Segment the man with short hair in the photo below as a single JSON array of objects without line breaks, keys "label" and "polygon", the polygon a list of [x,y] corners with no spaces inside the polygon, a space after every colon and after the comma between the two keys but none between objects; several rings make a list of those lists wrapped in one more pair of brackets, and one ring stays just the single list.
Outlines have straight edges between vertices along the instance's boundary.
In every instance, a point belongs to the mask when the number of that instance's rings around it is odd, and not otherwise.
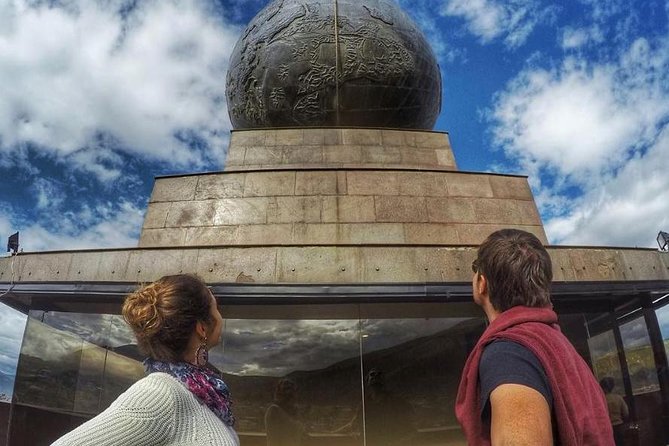
[{"label": "man with short hair", "polygon": [[465,365],[456,401],[456,414],[470,445],[527,445],[612,446],[614,442],[605,399],[599,385],[588,366],[560,330],[550,298],[552,275],[551,259],[538,238],[527,232],[514,229],[504,229],[491,234],[479,248],[477,258],[473,263],[473,299],[484,311],[490,323],[471,353]]}]

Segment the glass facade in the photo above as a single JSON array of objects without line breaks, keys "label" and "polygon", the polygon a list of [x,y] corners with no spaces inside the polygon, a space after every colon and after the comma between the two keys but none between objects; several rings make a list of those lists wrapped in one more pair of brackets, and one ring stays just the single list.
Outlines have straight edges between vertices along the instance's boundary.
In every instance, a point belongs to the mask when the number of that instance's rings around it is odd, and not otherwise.
[{"label": "glass facade", "polygon": [[[210,352],[210,362],[221,371],[232,392],[238,432],[243,446],[267,445],[269,440],[297,445],[385,446],[395,444],[422,446],[466,444],[454,415],[454,402],[464,361],[486,326],[482,311],[470,302],[436,302],[269,304],[262,303],[230,304],[218,299],[225,322],[221,344]],[[141,359],[133,337],[119,314],[110,313],[30,310],[21,350],[12,404],[0,405],[0,443],[45,445],[106,408],[121,393],[144,375]],[[637,300],[637,308],[614,311],[610,301],[577,305],[556,301],[562,330],[592,368],[597,378],[612,377],[615,383],[614,391],[624,397],[632,415],[626,426],[626,445],[666,445],[666,340],[669,333],[669,307],[651,308]]]}]

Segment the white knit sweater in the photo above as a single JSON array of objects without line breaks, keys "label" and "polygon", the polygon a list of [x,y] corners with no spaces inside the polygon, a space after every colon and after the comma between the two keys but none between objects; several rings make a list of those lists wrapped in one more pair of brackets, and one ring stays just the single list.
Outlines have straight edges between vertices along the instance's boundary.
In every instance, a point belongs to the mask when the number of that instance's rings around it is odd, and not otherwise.
[{"label": "white knit sweater", "polygon": [[152,373],[134,384],[114,401],[105,411],[59,439],[51,446],[168,446],[172,445],[191,446],[213,445],[220,446],[239,446],[239,441],[236,432],[224,423],[205,405],[201,404],[189,390],[176,379],[166,373]]}]

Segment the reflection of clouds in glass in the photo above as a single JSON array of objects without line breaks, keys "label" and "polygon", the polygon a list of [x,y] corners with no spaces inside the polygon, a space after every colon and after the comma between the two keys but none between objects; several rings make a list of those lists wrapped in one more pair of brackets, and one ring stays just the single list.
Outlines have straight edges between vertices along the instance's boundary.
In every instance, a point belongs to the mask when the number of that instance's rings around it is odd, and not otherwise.
[{"label": "reflection of clouds in glass", "polygon": [[[284,376],[293,371],[317,370],[359,355],[359,320],[227,320],[223,336],[224,348],[213,350],[210,357],[214,365],[229,373],[244,375]],[[470,318],[450,318],[448,319],[399,319],[367,320],[361,321],[364,347],[366,352],[387,348],[446,330]]]},{"label": "reflection of clouds in glass", "polygon": [[221,355],[212,355],[212,363],[229,373],[244,375],[256,375],[283,376],[295,370],[316,370],[357,355],[359,349],[358,340],[358,320],[227,320],[223,337],[224,347]]},{"label": "reflection of clouds in glass", "polygon": [[648,345],[650,345],[650,341],[645,321],[642,316],[620,326],[620,330],[624,347],[626,350]]},{"label": "reflection of clouds in glass", "polygon": [[12,392],[18,359],[27,316],[3,304],[0,304],[0,331],[0,393],[10,397]]},{"label": "reflection of clouds in glass", "polygon": [[114,347],[135,343],[135,339],[134,335],[123,319],[122,315],[78,313],[49,312],[45,314],[44,322],[53,327],[60,330],[70,332],[87,341],[101,346]]}]

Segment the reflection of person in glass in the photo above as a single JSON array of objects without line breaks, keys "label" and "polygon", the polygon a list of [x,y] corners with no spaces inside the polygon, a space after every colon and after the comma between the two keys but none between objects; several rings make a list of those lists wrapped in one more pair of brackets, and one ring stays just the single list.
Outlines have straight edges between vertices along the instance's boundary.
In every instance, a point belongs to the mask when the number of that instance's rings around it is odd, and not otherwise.
[{"label": "reflection of person in glass", "polygon": [[610,420],[613,427],[614,437],[616,446],[624,445],[624,423],[627,419],[629,415],[628,407],[625,401],[621,395],[612,392],[615,386],[615,380],[611,377],[605,377],[600,380],[600,384],[605,394]]},{"label": "reflection of person in glass", "polygon": [[123,308],[123,316],[134,332],[140,349],[150,357],[145,362],[148,375],[137,382],[115,400],[108,409],[55,442],[52,446],[172,445],[185,445],[238,446],[239,442],[233,427],[229,390],[219,374],[207,367],[208,349],[219,343],[223,324],[214,296],[206,285],[197,276],[178,275],[164,277],[127,296]]},{"label": "reflection of person in glass", "polygon": [[300,446],[305,435],[305,430],[304,426],[297,418],[297,411],[296,400],[297,386],[295,382],[289,379],[284,378],[278,382],[275,390],[273,403],[267,409],[265,415],[265,421],[268,446]]},{"label": "reflection of person in glass", "polygon": [[[365,378],[366,384],[364,406],[364,417],[366,445],[379,446],[404,445],[411,444],[411,436],[415,434],[413,409],[410,403],[398,395],[388,390],[383,371],[378,368],[371,368]],[[363,416],[361,406],[350,426],[362,432]]]}]

